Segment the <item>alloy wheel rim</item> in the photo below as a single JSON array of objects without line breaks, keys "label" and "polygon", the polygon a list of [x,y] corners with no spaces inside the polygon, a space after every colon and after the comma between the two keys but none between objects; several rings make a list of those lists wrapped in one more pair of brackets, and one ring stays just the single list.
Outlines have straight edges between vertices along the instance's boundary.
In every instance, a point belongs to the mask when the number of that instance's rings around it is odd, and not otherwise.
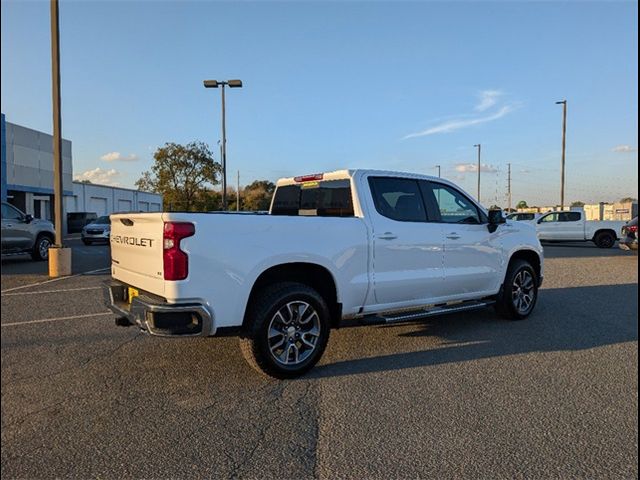
[{"label": "alloy wheel rim", "polygon": [[512,298],[513,304],[519,314],[525,314],[532,308],[535,297],[535,287],[532,274],[526,270],[522,270],[515,276],[512,287]]},{"label": "alloy wheel rim", "polygon": [[39,245],[39,252],[41,257],[43,258],[47,258],[48,256],[48,250],[50,246],[50,244],[49,240],[45,238],[45,239],[41,240],[40,244]]},{"label": "alloy wheel rim", "polygon": [[318,313],[309,303],[302,301],[292,301],[280,307],[272,317],[267,330],[269,350],[275,361],[286,366],[294,366],[304,362],[316,350],[321,330],[320,319]]}]

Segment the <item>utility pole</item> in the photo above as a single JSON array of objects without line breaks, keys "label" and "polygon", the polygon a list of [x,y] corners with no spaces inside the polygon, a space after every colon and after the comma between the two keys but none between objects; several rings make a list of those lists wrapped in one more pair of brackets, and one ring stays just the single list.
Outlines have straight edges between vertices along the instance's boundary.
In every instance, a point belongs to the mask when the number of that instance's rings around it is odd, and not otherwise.
[{"label": "utility pole", "polygon": [[561,186],[560,211],[564,210],[565,188],[565,160],[566,138],[566,129],[567,107],[567,100],[565,100],[556,102],[556,104],[563,104],[563,115],[562,138],[562,146],[561,169]]},{"label": "utility pole", "polygon": [[236,211],[239,211],[240,201],[240,172],[238,169],[237,174],[237,179],[236,198]]},{"label": "utility pole", "polygon": [[508,163],[508,184],[507,188],[508,196],[508,211],[511,211],[512,202],[511,183],[511,163]]},{"label": "utility pole", "polygon": [[39,252],[41,256],[46,253],[49,259],[49,277],[57,277],[71,274],[71,249],[63,247],[63,180],[61,116],[60,59],[59,26],[59,5],[58,0],[50,0],[51,41],[52,83],[53,138],[53,166],[54,174],[53,178],[54,196],[55,248],[49,250],[47,245],[46,250]]},{"label": "utility pole", "polygon": [[440,165],[436,165],[435,168],[437,168],[438,172],[438,178],[442,177],[441,176],[441,167]]},{"label": "utility pole", "polygon": [[480,191],[481,159],[481,144],[477,144],[473,146],[478,148],[478,152],[477,177],[477,201],[480,202]]}]

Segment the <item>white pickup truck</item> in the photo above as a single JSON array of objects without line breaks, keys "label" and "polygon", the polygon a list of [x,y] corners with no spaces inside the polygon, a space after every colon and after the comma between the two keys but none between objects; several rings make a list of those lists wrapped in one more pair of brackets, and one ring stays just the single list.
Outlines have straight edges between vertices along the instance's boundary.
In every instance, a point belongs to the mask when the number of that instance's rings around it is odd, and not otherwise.
[{"label": "white pickup truck", "polygon": [[130,213],[111,215],[112,278],[106,287],[107,304],[117,315],[117,325],[137,325],[152,335],[187,336],[239,335],[242,351],[250,364],[260,371],[279,378],[297,377],[316,364],[325,349],[331,328],[352,324],[379,324],[409,321],[438,314],[459,312],[493,305],[504,318],[524,319],[533,311],[543,276],[543,251],[532,225],[504,220],[501,210],[486,211],[466,193],[446,180],[415,174],[365,170],[346,170],[279,180],[269,214],[195,213]]},{"label": "white pickup truck", "polygon": [[568,241],[572,242],[579,241],[592,241],[597,246],[601,248],[610,248],[614,246],[615,242],[619,237],[619,233],[625,224],[625,221],[586,221],[584,211],[556,211],[547,213],[539,217],[535,222],[538,238],[542,241],[552,241],[557,242]]}]

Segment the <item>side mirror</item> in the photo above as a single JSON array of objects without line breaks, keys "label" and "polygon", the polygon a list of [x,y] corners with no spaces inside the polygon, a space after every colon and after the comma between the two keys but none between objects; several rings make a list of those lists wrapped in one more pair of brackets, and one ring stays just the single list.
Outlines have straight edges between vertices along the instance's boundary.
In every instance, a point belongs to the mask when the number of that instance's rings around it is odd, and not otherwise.
[{"label": "side mirror", "polygon": [[500,224],[506,223],[503,213],[502,209],[493,209],[488,211],[488,217],[489,221],[488,226],[489,231],[492,233],[497,229]]},{"label": "side mirror", "polygon": [[26,214],[24,217],[24,222],[28,224],[32,222],[34,218],[33,217],[31,214]]}]

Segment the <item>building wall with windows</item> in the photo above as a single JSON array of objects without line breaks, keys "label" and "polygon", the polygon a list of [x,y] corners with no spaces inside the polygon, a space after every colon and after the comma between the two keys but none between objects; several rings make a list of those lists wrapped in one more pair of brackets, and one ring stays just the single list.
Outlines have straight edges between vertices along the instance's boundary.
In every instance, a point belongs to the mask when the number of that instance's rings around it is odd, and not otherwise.
[{"label": "building wall with windows", "polygon": [[[3,201],[8,201],[23,211],[36,217],[51,220],[53,216],[53,139],[52,135],[8,122],[2,113],[1,118],[2,183],[1,193]],[[72,193],[72,146],[71,141],[63,139],[62,144],[63,178],[63,188],[65,196]]]},{"label": "building wall with windows", "polygon": [[[7,201],[26,213],[38,218],[53,220],[53,139],[52,135],[5,121],[5,115],[1,114],[0,122],[1,184],[2,201]],[[73,182],[72,141],[62,139],[64,211],[63,230],[66,231],[66,212],[94,212],[99,215],[130,211],[162,211],[162,195],[117,187],[77,182]]]}]

